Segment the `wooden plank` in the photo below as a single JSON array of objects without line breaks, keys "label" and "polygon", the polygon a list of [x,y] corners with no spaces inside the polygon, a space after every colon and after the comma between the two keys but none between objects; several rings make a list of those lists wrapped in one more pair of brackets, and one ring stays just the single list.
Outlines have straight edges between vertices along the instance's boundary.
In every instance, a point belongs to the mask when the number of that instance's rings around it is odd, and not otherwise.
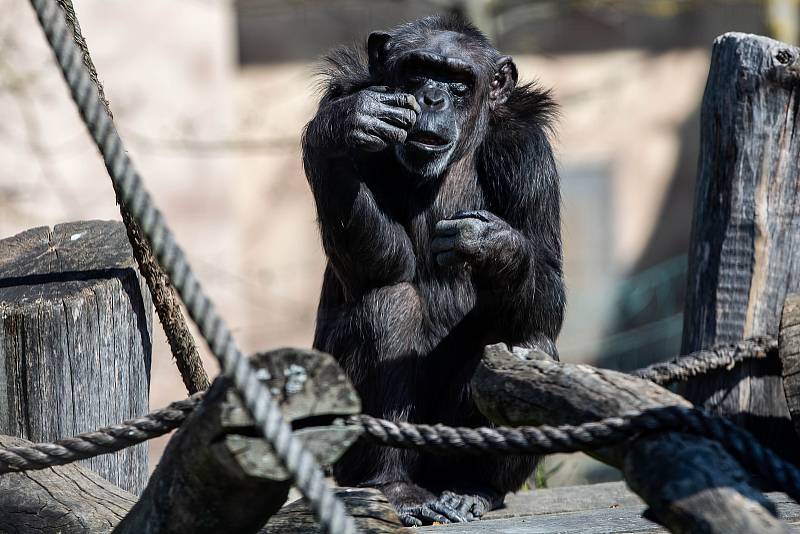
[{"label": "wooden plank", "polygon": [[[147,412],[151,352],[152,306],[149,294],[136,270],[123,225],[118,222],[87,221],[33,229],[0,241],[0,404],[0,434],[14,435],[33,441],[51,441],[122,421]],[[137,494],[147,481],[147,445],[143,443],[116,453],[86,460],[81,463],[122,488]]]},{"label": "wooden plank", "polygon": [[[552,488],[521,492],[507,498],[506,508],[490,512],[482,521],[463,524],[421,527],[414,529],[421,534],[545,534],[561,533],[610,534],[624,532],[642,532],[663,533],[668,531],[659,525],[643,517],[646,506],[640,498],[628,489],[622,481],[592,485]],[[784,494],[775,492],[766,495],[777,509],[778,516],[793,525],[791,532],[800,532],[800,506]]]},{"label": "wooden plank", "polygon": [[[748,475],[718,443],[698,436],[671,432],[646,436],[616,446],[594,451],[592,455],[608,464],[621,468],[631,488],[648,503],[654,518],[676,531],[695,532],[787,532],[788,526],[774,517],[774,506],[750,484]],[[631,411],[640,411],[667,406],[690,406],[685,399],[651,382],[615,371],[558,362],[535,350],[509,349],[503,344],[488,346],[471,382],[477,407],[494,422],[513,425],[562,424],[578,424],[616,416]]]},{"label": "wooden plank", "polygon": [[[354,518],[359,531],[363,534],[386,534],[404,532],[414,532],[415,530],[403,528],[391,504],[379,490],[372,488],[338,488],[335,493],[343,502],[350,515]],[[271,518],[260,534],[315,534],[321,531],[312,516],[306,502],[301,499],[290,504],[283,508]]]},{"label": "wooden plank", "polygon": [[795,431],[800,437],[800,294],[792,294],[786,298],[781,321],[779,339],[779,353],[783,382],[784,394]]},{"label": "wooden plank", "polygon": [[[88,469],[76,464],[72,464],[49,469],[18,473],[8,473],[0,476],[0,532],[11,534],[76,534],[110,532],[113,525],[120,521],[137,500],[135,496],[118,488]],[[0,435],[0,446],[28,446],[31,442],[18,438]]]},{"label": "wooden plank", "polygon": [[520,492],[508,495],[503,508],[491,511],[484,517],[488,519],[496,519],[523,516],[570,512],[585,510],[617,508],[624,506],[644,506],[642,499],[627,488],[624,482],[608,482],[589,485],[575,486],[568,486]]},{"label": "wooden plank", "polygon": [[[800,166],[798,160],[800,145],[797,84],[800,80],[800,49],[763,37],[729,32],[715,40],[701,114],[701,145],[689,262],[688,282],[682,351],[686,353],[760,334],[777,335],[782,307],[787,293],[800,291]],[[775,360],[750,362],[679,385],[677,391],[695,403],[717,413],[728,414],[782,454],[795,461],[800,460],[800,447],[784,398],[780,366]]]}]

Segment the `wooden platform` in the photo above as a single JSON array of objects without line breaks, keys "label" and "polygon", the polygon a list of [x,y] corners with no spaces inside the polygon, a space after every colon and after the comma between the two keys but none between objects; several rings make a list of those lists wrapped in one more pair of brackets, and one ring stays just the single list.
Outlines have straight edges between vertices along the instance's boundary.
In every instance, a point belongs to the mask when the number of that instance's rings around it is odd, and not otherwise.
[{"label": "wooden platform", "polygon": [[[413,532],[432,534],[565,534],[571,533],[597,534],[653,532],[652,533],[668,532],[658,525],[642,517],[645,507],[644,503],[621,482],[611,482],[584,486],[564,487],[524,492],[509,496],[504,509],[493,511],[482,521],[464,524],[434,526],[415,528]],[[783,493],[768,493],[770,499],[775,502],[781,517],[791,524],[796,531],[800,533],[800,506]]]}]

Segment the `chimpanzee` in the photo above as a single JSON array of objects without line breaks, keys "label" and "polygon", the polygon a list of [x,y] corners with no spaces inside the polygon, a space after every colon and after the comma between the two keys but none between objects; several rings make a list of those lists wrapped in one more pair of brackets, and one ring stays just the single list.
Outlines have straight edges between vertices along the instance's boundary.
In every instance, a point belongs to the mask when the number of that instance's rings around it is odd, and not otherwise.
[{"label": "chimpanzee", "polygon": [[[559,181],[549,139],[555,106],[548,93],[531,84],[517,85],[517,69],[510,56],[501,55],[476,28],[458,17],[434,16],[369,35],[366,50],[344,48],[333,51],[326,59],[324,92],[317,114],[306,127],[303,140],[303,164],[315,199],[323,246],[328,258],[319,305],[314,346],[335,356],[358,389],[366,414],[401,421],[475,427],[489,424],[472,402],[469,382],[486,344],[499,342],[537,347],[557,358],[554,342],[561,328],[565,302],[562,268]],[[393,503],[406,526],[474,520],[501,504],[507,492],[518,490],[535,467],[535,457],[443,456],[358,443],[335,465],[334,474],[340,485],[378,487]]]}]

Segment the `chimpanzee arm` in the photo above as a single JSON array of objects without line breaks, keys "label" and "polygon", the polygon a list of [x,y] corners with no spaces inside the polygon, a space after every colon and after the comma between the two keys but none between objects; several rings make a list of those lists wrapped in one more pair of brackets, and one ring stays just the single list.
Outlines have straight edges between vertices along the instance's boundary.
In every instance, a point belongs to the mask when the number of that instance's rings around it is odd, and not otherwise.
[{"label": "chimpanzee arm", "polygon": [[407,130],[414,123],[416,102],[408,95],[381,92],[381,88],[371,88],[336,99],[324,99],[317,114],[307,127],[303,138],[304,166],[316,203],[323,245],[335,273],[350,296],[357,297],[369,289],[410,280],[415,270],[415,259],[406,230],[382,208],[382,204],[359,171],[358,161],[387,147],[390,142],[403,142]]},{"label": "chimpanzee arm", "polygon": [[471,263],[479,293],[479,309],[511,343],[535,344],[555,355],[554,341],[560,330],[565,306],[565,296],[562,273],[559,182],[552,152],[544,132],[526,137],[515,154],[492,158],[482,170],[490,200],[488,210],[461,212],[437,224],[432,248],[439,264]]}]

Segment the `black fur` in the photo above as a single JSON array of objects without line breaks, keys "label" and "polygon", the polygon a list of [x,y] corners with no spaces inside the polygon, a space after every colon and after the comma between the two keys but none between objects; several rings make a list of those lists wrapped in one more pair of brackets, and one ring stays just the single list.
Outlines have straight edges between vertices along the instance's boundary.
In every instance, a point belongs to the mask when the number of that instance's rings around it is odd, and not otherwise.
[{"label": "black fur", "polygon": [[[561,327],[565,302],[562,274],[559,183],[549,138],[556,107],[549,94],[533,84],[516,85],[493,107],[487,97],[500,55],[477,29],[455,17],[430,17],[393,29],[381,69],[370,69],[366,50],[342,48],[332,52],[326,60],[324,93],[318,113],[306,128],[303,143],[305,169],[316,201],[323,245],[329,260],[323,282],[314,346],[335,356],[359,390],[365,414],[401,421],[480,427],[489,423],[472,404],[469,381],[487,343],[537,346],[557,357],[554,343]],[[452,104],[460,133],[454,154],[443,173],[424,178],[400,163],[393,148],[369,152],[352,147],[346,142],[357,95],[373,86],[392,86],[398,58],[410,50],[425,49],[437,36],[458,47],[478,73],[468,107]],[[447,457],[357,443],[335,467],[335,476],[341,485],[380,487],[407,518],[407,524],[432,521],[430,510],[415,514],[416,506],[438,501],[431,510],[450,509],[436,499],[445,492],[451,505],[455,495],[481,496],[488,507],[497,506],[507,492],[517,490],[531,473],[536,460],[528,457]],[[439,221],[456,220],[459,247],[472,229],[478,229],[461,262],[452,263],[453,254],[439,257],[441,243],[432,249],[432,241],[442,235]],[[469,520],[486,510],[464,504]],[[461,518],[441,512],[450,520]]]}]

